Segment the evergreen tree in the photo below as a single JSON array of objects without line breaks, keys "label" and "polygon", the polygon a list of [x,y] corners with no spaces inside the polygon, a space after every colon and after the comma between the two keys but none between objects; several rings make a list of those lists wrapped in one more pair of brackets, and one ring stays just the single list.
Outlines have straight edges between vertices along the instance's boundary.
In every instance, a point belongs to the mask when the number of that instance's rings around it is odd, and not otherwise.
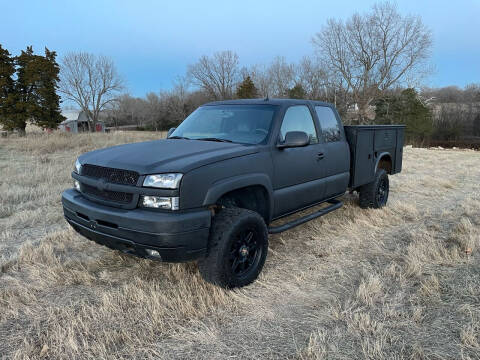
[{"label": "evergreen tree", "polygon": [[15,113],[15,89],[13,77],[15,70],[14,59],[7,50],[0,45],[0,123],[5,129],[10,130],[15,129],[15,119],[14,121]]},{"label": "evergreen tree", "polygon": [[[60,111],[60,97],[56,94],[59,78],[59,67],[56,61],[56,53],[45,49],[45,56],[35,55],[31,46],[13,59],[8,52],[0,47],[0,93],[0,123],[8,130],[16,129],[23,135],[28,121],[44,128],[56,128],[64,118]],[[16,80],[12,79],[15,72],[17,76]]]},{"label": "evergreen tree", "polygon": [[406,124],[406,136],[412,140],[421,142],[427,139],[431,134],[433,130],[433,119],[430,109],[419,100],[417,92],[413,88],[409,88],[402,91],[400,95],[393,95],[385,97],[377,101],[376,106],[376,113],[375,122],[381,124]]},{"label": "evergreen tree", "polygon": [[302,86],[302,85],[297,83],[297,84],[286,92],[289,94],[287,94],[289,98],[294,99],[305,99],[306,97],[306,92]]},{"label": "evergreen tree", "polygon": [[60,97],[57,93],[59,78],[60,67],[56,61],[56,52],[45,49],[45,56],[39,59],[39,65],[41,81],[37,89],[37,97],[39,110],[33,120],[38,127],[57,129],[58,124],[66,118],[61,115],[60,104]]},{"label": "evergreen tree", "polygon": [[41,80],[39,75],[38,66],[38,56],[34,55],[33,49],[30,45],[25,51],[22,50],[20,55],[15,58],[15,62],[17,67],[17,78],[15,86],[15,90],[17,98],[15,120],[15,127],[21,134],[25,134],[25,128],[29,119],[38,115],[39,111],[37,104],[38,103],[36,89]]},{"label": "evergreen tree", "polygon": [[246,76],[243,80],[238,87],[236,92],[237,98],[241,99],[245,99],[256,98],[258,93],[256,88],[250,76]]}]

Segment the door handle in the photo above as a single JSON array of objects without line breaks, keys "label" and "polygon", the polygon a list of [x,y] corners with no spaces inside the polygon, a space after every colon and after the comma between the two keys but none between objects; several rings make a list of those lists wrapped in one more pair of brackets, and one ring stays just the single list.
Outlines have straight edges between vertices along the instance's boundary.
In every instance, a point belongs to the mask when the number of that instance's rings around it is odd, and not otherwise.
[{"label": "door handle", "polygon": [[321,152],[317,154],[317,160],[321,160],[324,159],[324,153]]}]

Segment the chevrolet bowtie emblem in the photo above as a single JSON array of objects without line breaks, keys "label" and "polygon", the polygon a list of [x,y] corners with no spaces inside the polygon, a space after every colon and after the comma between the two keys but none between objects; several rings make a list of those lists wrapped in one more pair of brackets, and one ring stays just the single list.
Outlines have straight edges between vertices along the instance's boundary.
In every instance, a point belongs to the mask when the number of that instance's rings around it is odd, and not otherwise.
[{"label": "chevrolet bowtie emblem", "polygon": [[98,182],[96,188],[100,191],[104,191],[106,187],[107,182],[105,178],[101,178]]}]

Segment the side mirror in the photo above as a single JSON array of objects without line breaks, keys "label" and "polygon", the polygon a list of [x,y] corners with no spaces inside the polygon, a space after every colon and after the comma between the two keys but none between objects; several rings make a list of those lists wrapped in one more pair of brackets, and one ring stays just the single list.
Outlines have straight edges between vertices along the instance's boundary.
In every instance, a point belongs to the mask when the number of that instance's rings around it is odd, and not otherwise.
[{"label": "side mirror", "polygon": [[305,132],[301,131],[290,131],[292,132],[287,132],[285,136],[285,141],[282,143],[277,144],[277,148],[282,149],[287,148],[298,147],[302,147],[306,146],[310,143],[310,139],[309,135]]},{"label": "side mirror", "polygon": [[176,127],[172,127],[174,128],[170,128],[167,133],[167,138],[171,136],[170,135],[176,130]]}]

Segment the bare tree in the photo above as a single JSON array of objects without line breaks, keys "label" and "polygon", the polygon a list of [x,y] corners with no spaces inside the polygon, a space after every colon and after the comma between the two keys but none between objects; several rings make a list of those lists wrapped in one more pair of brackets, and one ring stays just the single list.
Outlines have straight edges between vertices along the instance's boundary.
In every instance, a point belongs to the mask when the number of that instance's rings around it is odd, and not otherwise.
[{"label": "bare tree", "polygon": [[201,88],[209,94],[214,100],[219,100],[232,98],[236,85],[239,80],[239,64],[238,55],[230,50],[214,53],[212,57],[202,56],[197,63],[189,66],[188,71],[188,76],[192,79],[193,83]]},{"label": "bare tree", "polygon": [[249,74],[257,89],[259,96],[263,97],[272,96],[273,94],[273,87],[272,80],[269,75],[268,68],[264,65],[255,65],[245,71],[244,77]]},{"label": "bare tree", "polygon": [[161,92],[157,94],[153,93],[149,93],[143,98],[138,98],[132,97],[127,94],[122,95],[113,103],[114,105],[110,111],[111,116],[110,120],[114,126],[128,125],[157,130],[165,130],[171,127],[176,126],[188,116],[193,111],[201,105],[211,100],[205,92],[201,90],[191,92],[188,87],[188,83],[185,78],[177,78],[174,82],[171,90]]},{"label": "bare tree", "polygon": [[464,89],[465,97],[465,101],[468,102],[479,102],[480,100],[480,84],[478,84],[473,83],[465,86],[465,91]]},{"label": "bare tree", "polygon": [[328,101],[328,93],[330,82],[327,71],[324,70],[319,61],[314,60],[310,57],[304,57],[297,66],[297,83],[301,85],[306,92],[309,99],[322,100]]},{"label": "bare tree", "polygon": [[160,125],[162,108],[161,98],[155,93],[151,92],[146,94],[146,101],[147,117],[150,123],[152,130],[158,131]]},{"label": "bare tree", "polygon": [[150,108],[147,100],[140,98],[133,97],[127,94],[124,94],[117,97],[115,101],[111,103],[113,106],[112,112],[115,118],[114,121],[114,126],[135,125],[139,127],[147,125],[147,121],[151,121]]},{"label": "bare tree", "polygon": [[272,85],[273,95],[279,97],[283,97],[287,96],[287,91],[295,85],[295,65],[287,63],[285,57],[277,56],[270,65],[268,69],[268,75],[270,79]]},{"label": "bare tree", "polygon": [[319,57],[335,72],[339,74],[346,82],[359,109],[359,121],[366,121],[369,105],[381,96],[383,91],[393,86],[400,85],[424,73],[426,63],[429,57],[432,44],[431,31],[424,25],[419,17],[403,16],[398,12],[396,6],[388,2],[374,5],[371,12],[364,15],[355,14],[345,22],[333,19],[328,20],[327,25],[313,38],[313,42],[318,52]]},{"label": "bare tree", "polygon": [[98,121],[100,113],[104,108],[115,100],[119,91],[123,88],[121,79],[117,72],[113,62],[110,58],[103,56],[97,56],[89,53],[81,52],[73,52],[68,54],[62,59],[60,75],[60,90],[64,95],[65,98],[74,102],[86,113],[88,118],[90,131],[94,131],[95,126]]},{"label": "bare tree", "polygon": [[430,88],[424,87],[421,93],[423,97],[430,100],[430,102],[441,103],[466,103],[464,104],[480,102],[480,84],[468,84],[462,89],[457,86],[448,86],[440,88]]}]

